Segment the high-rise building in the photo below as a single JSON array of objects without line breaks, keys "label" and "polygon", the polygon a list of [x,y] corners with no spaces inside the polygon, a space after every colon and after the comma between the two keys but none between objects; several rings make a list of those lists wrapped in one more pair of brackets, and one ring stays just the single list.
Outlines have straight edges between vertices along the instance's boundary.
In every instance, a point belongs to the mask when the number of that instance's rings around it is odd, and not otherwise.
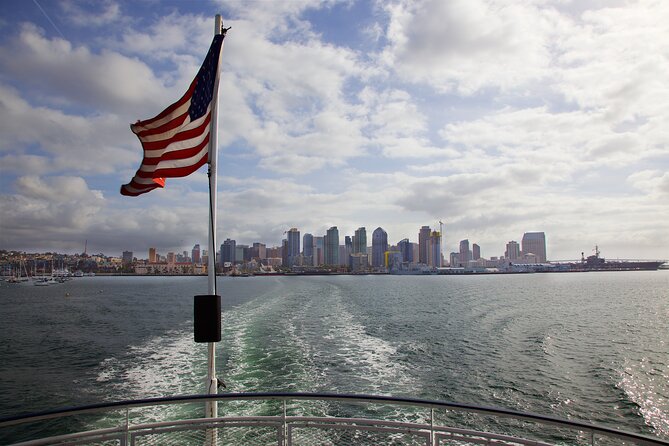
[{"label": "high-rise building", "polygon": [[303,253],[304,257],[311,257],[313,256],[314,246],[314,239],[313,235],[309,233],[305,233],[303,236]]},{"label": "high-rise building", "polygon": [[403,262],[413,263],[413,248],[412,243],[406,238],[398,242],[398,248],[402,255]]},{"label": "high-rise building", "polygon": [[282,266],[287,267],[291,266],[290,265],[289,260],[289,253],[288,242],[287,238],[282,240],[281,250]]},{"label": "high-rise building", "polygon": [[477,260],[481,258],[480,251],[480,247],[478,244],[474,243],[472,246],[473,258],[473,260]]},{"label": "high-rise building", "polygon": [[201,257],[200,246],[201,245],[197,244],[193,246],[191,258],[193,264],[201,264]]},{"label": "high-rise building", "polygon": [[515,262],[513,261],[518,261],[521,257],[519,244],[515,241],[509,241],[506,246],[505,258],[510,261]]},{"label": "high-rise building", "polygon": [[459,261],[463,266],[467,266],[467,265],[470,259],[471,261],[471,252],[469,248],[469,241],[470,240],[466,239],[465,240],[461,240],[459,246]]},{"label": "high-rise building", "polygon": [[390,246],[389,250],[384,253],[384,266],[389,269],[395,269],[400,268],[403,261],[402,258],[402,254],[399,250],[394,250]]},{"label": "high-rise building", "polygon": [[431,232],[430,226],[422,226],[419,231],[419,242],[418,240],[419,248],[419,263],[427,265],[428,263],[428,255],[429,239]]},{"label": "high-rise building", "polygon": [[313,266],[319,266],[324,265],[325,261],[325,237],[314,237],[314,259]]},{"label": "high-rise building", "polygon": [[359,253],[366,254],[367,250],[366,227],[359,227],[355,232],[352,243],[353,243],[352,249],[353,249],[352,253]]},{"label": "high-rise building", "polygon": [[157,262],[156,255],[156,248],[149,248],[149,262],[151,263],[155,263]]},{"label": "high-rise building", "polygon": [[339,252],[338,256],[339,260],[339,265],[342,266],[347,266],[349,262],[348,263],[348,259],[350,255],[350,251],[347,247],[346,245],[339,245]]},{"label": "high-rise building", "polygon": [[349,258],[349,267],[352,272],[359,272],[366,271],[369,267],[367,254],[359,253],[352,253]]},{"label": "high-rise building", "polygon": [[131,251],[123,251],[122,256],[122,263],[125,265],[129,265],[133,263],[133,252]]},{"label": "high-rise building", "polygon": [[174,252],[168,252],[167,257],[167,263],[172,264],[176,262],[176,256]]},{"label": "high-rise building", "polygon": [[459,260],[460,258],[459,252],[451,252],[450,255],[449,264],[450,262],[450,267],[455,268],[453,267],[458,267],[461,265]]},{"label": "high-rise building", "polygon": [[262,260],[267,258],[266,251],[266,245],[263,243],[258,242],[254,242],[251,249],[251,258],[253,259],[257,259]]},{"label": "high-rise building", "polygon": [[524,256],[531,253],[535,255],[538,263],[543,263],[547,262],[545,232],[528,232],[523,235],[522,242],[522,252]]},{"label": "high-rise building", "polygon": [[335,225],[327,230],[327,232],[324,238],[324,261],[325,265],[335,266],[339,264],[339,234],[338,229]]},{"label": "high-rise building", "polygon": [[275,247],[269,248],[266,249],[266,254],[268,259],[280,259],[282,256],[282,248],[279,246]]},{"label": "high-rise building", "polygon": [[222,265],[227,262],[234,264],[236,260],[236,241],[228,238],[224,242],[221,246],[221,256],[220,261]]},{"label": "high-rise building", "polygon": [[288,266],[292,266],[295,265],[300,254],[300,231],[296,228],[291,228],[287,233],[287,247],[288,251],[287,255],[288,259]]},{"label": "high-rise building", "polygon": [[435,267],[442,267],[441,256],[441,233],[438,231],[432,231],[430,235],[428,247],[428,266]]},{"label": "high-rise building", "polygon": [[385,264],[385,253],[388,249],[387,232],[380,227],[376,228],[372,235],[372,267],[383,267]]}]

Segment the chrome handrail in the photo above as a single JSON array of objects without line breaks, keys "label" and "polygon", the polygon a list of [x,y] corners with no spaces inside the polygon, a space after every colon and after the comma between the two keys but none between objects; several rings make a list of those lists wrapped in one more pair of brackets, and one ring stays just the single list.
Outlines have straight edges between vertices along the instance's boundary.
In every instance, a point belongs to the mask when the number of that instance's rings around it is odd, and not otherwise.
[{"label": "chrome handrail", "polygon": [[[256,417],[221,417],[214,419],[189,420],[184,422],[218,423],[228,420],[245,421],[255,420],[260,421],[278,421],[285,434],[287,424],[309,421],[324,421],[357,423],[365,422],[401,426],[396,422],[386,422],[376,419],[286,416],[285,408],[287,401],[335,401],[341,403],[353,403],[382,404],[418,407],[430,409],[431,416],[428,423],[407,423],[406,427],[416,428],[420,426],[430,432],[434,432],[440,429],[455,432],[459,431],[478,434],[482,432],[436,426],[433,420],[433,410],[439,409],[527,421],[543,425],[550,425],[589,433],[593,445],[595,435],[634,442],[636,444],[669,446],[669,441],[646,435],[624,431],[580,421],[566,420],[554,417],[499,408],[443,401],[435,401],[423,399],[371,395],[324,393],[303,393],[263,392],[259,393],[231,393],[215,395],[186,395],[102,403],[74,407],[70,407],[0,418],[0,429],[12,426],[82,414],[98,413],[126,409],[125,425],[118,428],[100,429],[95,432],[128,432],[151,425],[130,425],[126,414],[130,409],[173,404],[184,404],[196,402],[208,402],[274,400],[283,402],[282,415]],[[181,422],[171,421],[169,425],[177,425]]]}]

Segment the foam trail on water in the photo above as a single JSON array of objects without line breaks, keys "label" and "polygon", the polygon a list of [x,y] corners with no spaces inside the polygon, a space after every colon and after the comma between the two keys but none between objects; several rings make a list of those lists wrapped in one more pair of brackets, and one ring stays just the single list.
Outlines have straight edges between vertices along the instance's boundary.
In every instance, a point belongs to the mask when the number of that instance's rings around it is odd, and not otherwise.
[{"label": "foam trail on water", "polygon": [[387,340],[369,334],[366,328],[349,309],[343,300],[340,288],[332,287],[332,291],[329,296],[328,305],[330,317],[324,319],[325,338],[329,343],[329,347],[332,351],[331,356],[335,359],[342,362],[352,373],[351,382],[360,381],[364,382],[365,391],[379,392],[416,390],[416,382],[406,365],[397,361],[397,346]]}]

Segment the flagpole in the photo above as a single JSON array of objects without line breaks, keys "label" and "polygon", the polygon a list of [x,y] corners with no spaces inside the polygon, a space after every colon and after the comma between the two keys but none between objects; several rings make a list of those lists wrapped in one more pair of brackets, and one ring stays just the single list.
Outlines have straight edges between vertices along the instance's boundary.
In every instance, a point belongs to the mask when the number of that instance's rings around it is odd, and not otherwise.
[{"label": "flagpole", "polygon": [[[218,140],[217,136],[218,124],[218,98],[220,63],[220,55],[218,59],[219,66],[216,71],[216,78],[214,90],[214,100],[212,106],[212,115],[210,131],[209,170],[209,232],[208,255],[208,293],[211,297],[217,295],[216,284],[216,233],[217,215],[216,208],[217,202],[216,198],[217,186],[217,164]],[[215,351],[215,342],[208,342],[208,369],[206,381],[207,389],[207,393],[212,394],[218,394],[218,380],[216,376]],[[213,418],[217,417],[217,401],[207,402],[205,409],[207,417]],[[221,15],[215,15],[215,35],[222,35],[222,19]]]}]

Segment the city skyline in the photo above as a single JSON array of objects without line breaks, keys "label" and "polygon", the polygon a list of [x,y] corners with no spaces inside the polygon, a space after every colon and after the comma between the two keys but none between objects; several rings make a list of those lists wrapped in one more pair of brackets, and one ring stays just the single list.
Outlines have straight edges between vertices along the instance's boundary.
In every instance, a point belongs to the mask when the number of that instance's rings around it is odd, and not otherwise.
[{"label": "city skyline", "polygon": [[0,104],[3,109],[0,149],[0,250],[82,252],[87,240],[89,252],[148,252],[149,246],[176,252],[207,242],[207,175],[204,167],[189,177],[167,181],[167,187],[138,198],[121,197],[119,187],[133,175],[142,157],[141,147],[127,125],[155,115],[180,96],[194,76],[211,42],[214,14],[221,13],[230,30],[222,55],[217,246],[227,237],[249,245],[259,240],[276,247],[290,228],[306,228],[318,238],[337,225],[340,244],[362,226],[369,244],[374,228],[383,227],[393,244],[406,237],[415,242],[417,228],[445,223],[442,244],[446,258],[464,238],[476,243],[484,253],[503,253],[507,242],[530,230],[547,233],[550,259],[576,259],[597,245],[610,258],[669,258],[669,149],[665,125],[669,118],[668,60],[663,51],[669,41],[669,4],[660,1],[500,3],[491,0],[449,1],[242,2],[238,1],[166,2],[103,1],[31,2],[11,0],[0,3]]},{"label": "city skyline", "polygon": [[[402,257],[410,263],[414,263],[412,245],[415,245],[417,254],[415,262],[435,266],[439,261],[439,254],[443,256],[444,263],[449,263],[449,246],[442,246],[442,234],[438,231],[434,231],[428,226],[422,226],[413,242],[408,238],[401,239],[396,242],[389,241],[388,235],[381,226],[374,230],[371,244],[366,244],[364,240],[355,246],[356,238],[365,233],[366,227],[359,227],[353,236],[338,237],[339,230],[334,225],[327,232],[336,230],[339,241],[339,253],[343,247],[347,250],[347,255],[364,254],[370,256],[370,266],[381,266],[384,253],[391,249],[402,253]],[[289,238],[284,238],[279,244],[273,245],[258,241],[247,244],[228,238],[217,247],[217,263],[233,262],[241,260],[231,253],[237,248],[251,248],[255,251],[250,257],[263,259],[271,256],[264,255],[264,251],[277,250],[276,258],[281,256],[277,253],[285,248],[287,265],[291,266],[295,263],[294,258],[301,255],[306,257],[313,256],[321,247],[317,247],[317,239],[327,239],[328,234],[316,236],[308,232],[302,233],[299,228],[293,228],[283,233]],[[521,244],[513,240],[506,243],[506,250],[500,253],[490,250],[486,258],[509,258],[513,260],[522,260],[520,256],[530,253],[535,256],[533,263],[544,263],[552,260],[547,257],[548,250],[545,232],[524,232]],[[464,262],[486,257],[481,254],[481,247],[475,242],[469,250],[469,239],[459,241],[459,251],[451,251],[450,255],[457,255],[458,260]],[[149,261],[159,255],[162,259],[176,252],[169,251],[163,256],[156,247],[149,247]],[[193,254],[189,258],[187,250],[183,250],[183,257],[197,264],[195,252],[201,245],[195,244],[192,250]],[[421,231],[427,231],[424,248],[426,252],[421,256]],[[516,247],[514,253],[508,253],[511,245]],[[299,240],[310,239],[310,243],[302,242],[301,249]],[[575,259],[553,259],[554,261],[579,260]],[[322,252],[323,262],[326,255]],[[403,242],[409,246],[403,248]]]}]

